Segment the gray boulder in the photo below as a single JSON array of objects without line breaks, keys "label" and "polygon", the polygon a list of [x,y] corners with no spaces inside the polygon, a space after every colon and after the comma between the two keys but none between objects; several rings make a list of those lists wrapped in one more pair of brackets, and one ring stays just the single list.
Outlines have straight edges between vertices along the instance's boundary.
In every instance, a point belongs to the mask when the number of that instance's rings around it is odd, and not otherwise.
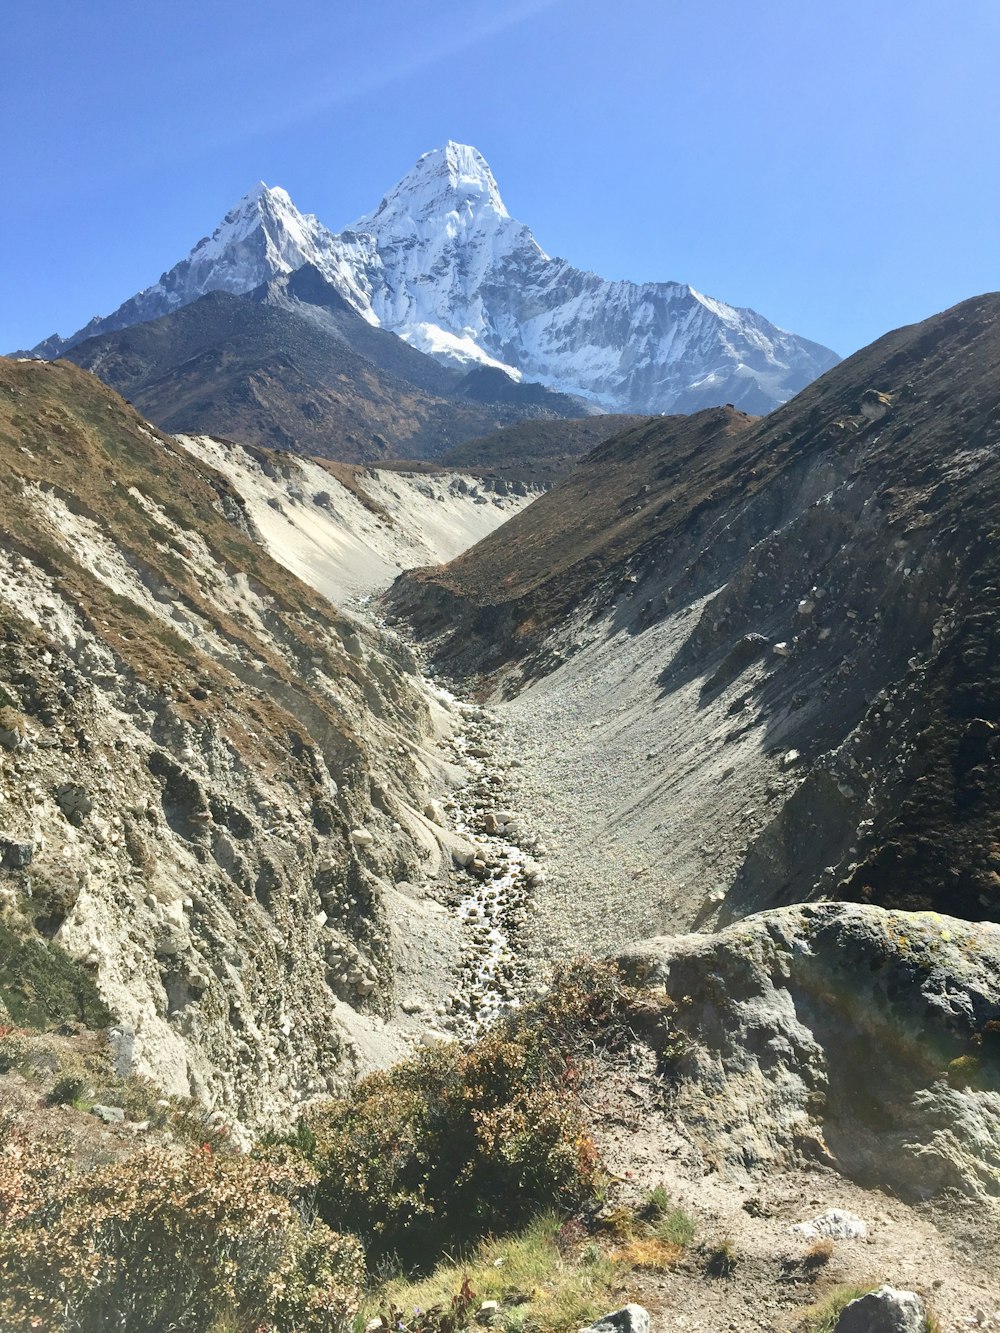
[{"label": "gray boulder", "polygon": [[791,1229],[792,1233],[810,1240],[825,1238],[837,1240],[848,1239],[864,1239],[867,1234],[867,1227],[864,1221],[851,1212],[838,1209],[830,1209],[809,1221],[793,1225]]},{"label": "gray boulder", "polygon": [[971,1195],[1000,1197],[1000,1072],[983,1039],[988,1024],[1000,1019],[1000,926],[962,921],[927,912],[905,913],[861,905],[822,903],[762,911],[713,935],[657,938],[640,943],[619,960],[636,981],[662,985],[678,1003],[675,1018],[683,1051],[677,1065],[676,1113],[699,1144],[733,1171],[820,1161],[855,1179],[917,1201],[953,1187]]},{"label": "gray boulder", "polygon": [[92,1108],[92,1114],[104,1123],[111,1124],[124,1122],[125,1118],[125,1112],[123,1108],[112,1106],[99,1104],[95,1104]]},{"label": "gray boulder", "polygon": [[842,1312],[834,1328],[834,1333],[924,1333],[926,1326],[926,1312],[918,1295],[912,1291],[898,1290],[886,1285],[879,1289],[849,1303]]},{"label": "gray boulder", "polygon": [[9,840],[0,838],[0,864],[7,869],[23,869],[31,864],[34,854],[34,843]]},{"label": "gray boulder", "polygon": [[64,783],[57,788],[55,794],[57,803],[65,816],[73,823],[78,823],[93,811],[93,800],[88,791],[82,786],[71,783]]}]

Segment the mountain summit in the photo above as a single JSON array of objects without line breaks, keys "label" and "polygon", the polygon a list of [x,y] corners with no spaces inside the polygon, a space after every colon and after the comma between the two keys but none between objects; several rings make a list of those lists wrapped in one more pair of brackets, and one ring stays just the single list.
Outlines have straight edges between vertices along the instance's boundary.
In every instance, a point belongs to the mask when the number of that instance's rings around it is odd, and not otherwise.
[{"label": "mountain summit", "polygon": [[402,208],[408,214],[430,219],[453,213],[461,220],[489,212],[500,218],[510,218],[502,199],[497,182],[485,158],[473,147],[450,141],[443,148],[433,150],[421,156],[415,165],[383,199],[375,211],[355,224],[355,230],[371,230],[376,221]]},{"label": "mountain summit", "polygon": [[56,356],[86,338],[157,318],[216,290],[242,295],[310,263],[369,324],[379,325],[447,364],[494,366],[557,390],[586,397],[606,410],[648,413],[687,411],[727,402],[754,413],[770,411],[838,361],[833,351],[781,330],[755,312],[705,297],[686,284],[611,282],[545,254],[527,226],[510,216],[487,160],[475,147],[450,142],[424,155],[376,207],[339,235],[330,231],[312,215],[300,213],[284,190],[258,183],[182,261],[108,317],[94,320],[69,339],[51,338],[33,350],[39,356]]}]

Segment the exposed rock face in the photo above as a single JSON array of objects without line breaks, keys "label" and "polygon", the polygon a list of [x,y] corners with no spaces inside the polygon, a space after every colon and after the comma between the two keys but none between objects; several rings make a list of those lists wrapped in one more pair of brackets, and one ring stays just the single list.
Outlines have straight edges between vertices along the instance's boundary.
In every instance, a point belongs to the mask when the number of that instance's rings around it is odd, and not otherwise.
[{"label": "exposed rock face", "polygon": [[230,480],[250,521],[272,556],[314,589],[338,604],[388,586],[402,568],[451,557],[527,506],[540,492],[536,486],[509,487],[504,481],[453,472],[441,473],[367,468],[295,458],[275,451],[253,449],[213,438],[180,436],[183,447]]},{"label": "exposed rock face", "polygon": [[139,1070],[172,1092],[191,1093],[256,1126],[310,1095],[342,1087],[355,1071],[355,1034],[389,1010],[394,986],[385,895],[395,879],[422,878],[442,854],[422,813],[439,760],[423,745],[444,705],[422,691],[411,656],[398,640],[347,617],[271,558],[260,543],[245,505],[226,478],[156,431],[97,381],[69,364],[0,362],[0,704],[16,721],[18,744],[0,755],[4,898],[9,923],[53,939],[92,972]]},{"label": "exposed rock face", "polygon": [[1000,1196],[1000,926],[967,923],[929,913],[897,913],[869,907],[833,904],[785,908],[756,915],[715,935],[654,939],[638,945],[621,959],[631,976],[665,986],[678,1005],[676,1021],[690,1045],[679,1057],[675,1110],[709,1162],[728,1169],[820,1159],[860,1183],[890,1189],[907,1199],[925,1198],[950,1187],[981,1196]]}]

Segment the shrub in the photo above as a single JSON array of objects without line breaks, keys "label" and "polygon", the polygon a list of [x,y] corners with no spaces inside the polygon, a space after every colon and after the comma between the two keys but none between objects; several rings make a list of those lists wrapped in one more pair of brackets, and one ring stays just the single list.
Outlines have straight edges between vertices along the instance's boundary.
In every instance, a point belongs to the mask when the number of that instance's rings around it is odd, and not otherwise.
[{"label": "shrub", "polygon": [[660,1182],[649,1193],[641,1211],[643,1215],[651,1220],[658,1219],[668,1212],[670,1205],[669,1195],[664,1185]]},{"label": "shrub", "polygon": [[709,1276],[723,1278],[731,1276],[735,1270],[738,1261],[734,1245],[731,1240],[725,1238],[710,1248],[706,1256],[705,1271]]},{"label": "shrub", "polygon": [[42,1030],[66,1021],[78,1021],[91,1028],[97,1029],[109,1026],[114,1019],[100,996],[93,980],[58,944],[18,933],[7,922],[0,922],[0,996],[14,1024]]},{"label": "shrub", "polygon": [[86,1080],[78,1076],[72,1075],[66,1075],[58,1080],[47,1095],[45,1100],[50,1105],[80,1105],[91,1093]]},{"label": "shrub", "polygon": [[660,1240],[683,1249],[690,1245],[695,1233],[694,1221],[689,1214],[682,1209],[675,1207],[668,1209],[654,1224],[653,1233]]},{"label": "shrub", "polygon": [[348,1329],[364,1269],[358,1244],[311,1220],[312,1177],[301,1162],[215,1156],[208,1148],[177,1155],[151,1148],[122,1163],[76,1175],[63,1154],[50,1144],[28,1144],[8,1125],[0,1157],[0,1327],[13,1332],[23,1329],[78,1330],[82,1333],[141,1328],[147,1333],[166,1333],[167,1329],[308,1330],[327,1333]]},{"label": "shrub", "polygon": [[593,1193],[598,1179],[597,1159],[573,1094],[578,1054],[597,1040],[624,1045],[633,1023],[649,1019],[648,1003],[622,981],[612,966],[577,962],[561,969],[549,994],[488,1032],[467,1051],[455,1045],[424,1053],[390,1071],[369,1076],[349,1096],[312,1117],[309,1127],[317,1140],[313,1157],[320,1174],[319,1207],[327,1222],[361,1234],[376,1260],[393,1254],[410,1263],[433,1259],[447,1243],[518,1225],[540,1207],[573,1208]]},{"label": "shrub", "polygon": [[555,1213],[542,1213],[516,1234],[486,1240],[459,1260],[444,1260],[429,1276],[418,1280],[395,1279],[365,1310],[362,1323],[371,1315],[397,1314],[408,1331],[428,1313],[444,1319],[452,1313],[454,1300],[466,1280],[477,1294],[477,1301],[496,1300],[500,1307],[490,1326],[502,1333],[572,1333],[615,1304],[622,1291],[623,1269],[600,1245],[586,1239],[582,1226],[577,1238]]},{"label": "shrub", "polygon": [[834,1241],[827,1237],[820,1237],[813,1241],[807,1249],[802,1261],[803,1265],[806,1269],[815,1269],[825,1266],[832,1259],[835,1249]]}]

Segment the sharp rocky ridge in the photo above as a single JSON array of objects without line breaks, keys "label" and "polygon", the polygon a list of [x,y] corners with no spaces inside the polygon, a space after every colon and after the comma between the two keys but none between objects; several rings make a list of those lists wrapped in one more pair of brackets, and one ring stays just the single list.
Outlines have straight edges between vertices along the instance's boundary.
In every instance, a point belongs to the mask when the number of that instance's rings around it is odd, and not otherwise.
[{"label": "sharp rocky ridge", "polygon": [[476,148],[452,142],[423,156],[374,210],[337,235],[312,215],[300,213],[284,190],[258,183],[185,258],[107,317],[94,319],[69,338],[51,337],[33,349],[37,356],[56,357],[85,339],[166,315],[214,290],[241,296],[308,263],[316,267],[359,314],[447,364],[500,366],[512,375],[585,397],[612,412],[684,412],[729,402],[748,412],[765,412],[784,402],[839,360],[831,350],[782,330],[756,312],[704,296],[686,283],[610,281],[546,254],[527,226],[509,215],[490,167]]}]

